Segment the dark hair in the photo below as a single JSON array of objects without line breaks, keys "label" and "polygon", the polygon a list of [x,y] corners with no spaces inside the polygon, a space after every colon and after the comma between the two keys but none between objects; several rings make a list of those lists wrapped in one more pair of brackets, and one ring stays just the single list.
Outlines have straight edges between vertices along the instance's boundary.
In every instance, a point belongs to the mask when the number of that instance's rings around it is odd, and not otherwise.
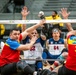
[{"label": "dark hair", "polygon": [[58,14],[57,11],[52,11],[56,13],[54,14]]},{"label": "dark hair", "polygon": [[10,33],[14,30],[19,31],[20,31],[20,29],[16,27],[12,29],[11,28]]},{"label": "dark hair", "polygon": [[41,27],[38,27],[36,30],[39,35],[41,32]]}]

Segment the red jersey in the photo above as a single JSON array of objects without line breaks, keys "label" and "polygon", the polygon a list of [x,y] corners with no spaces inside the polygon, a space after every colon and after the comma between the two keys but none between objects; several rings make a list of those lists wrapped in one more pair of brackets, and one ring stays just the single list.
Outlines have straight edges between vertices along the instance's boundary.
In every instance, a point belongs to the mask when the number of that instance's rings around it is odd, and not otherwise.
[{"label": "red jersey", "polygon": [[[9,38],[6,40],[6,42],[1,53],[0,58],[0,66],[3,66],[10,63],[16,62],[20,61],[19,60],[20,51],[16,50],[20,45],[18,41],[13,40]],[[19,42],[22,38],[22,35],[20,35]]]},{"label": "red jersey", "polygon": [[68,47],[68,55],[65,66],[69,69],[72,70],[76,71],[76,36],[72,35],[71,35],[67,37]]}]

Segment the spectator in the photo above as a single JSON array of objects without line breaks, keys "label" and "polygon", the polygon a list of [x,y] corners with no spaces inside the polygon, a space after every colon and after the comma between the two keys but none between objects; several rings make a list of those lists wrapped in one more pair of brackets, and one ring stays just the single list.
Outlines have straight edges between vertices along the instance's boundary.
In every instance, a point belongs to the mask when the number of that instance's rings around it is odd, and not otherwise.
[{"label": "spectator", "polygon": [[[20,51],[24,50],[28,50],[32,47],[36,40],[37,39],[36,36],[32,37],[32,39],[31,39],[29,44],[26,44],[22,45],[24,44],[19,44],[19,40],[20,41],[26,38],[27,35],[31,33],[29,32],[31,32],[35,29],[44,24],[45,20],[41,20],[40,23],[37,24],[27,29],[23,32],[20,34],[20,31],[17,29],[12,29],[10,32],[9,38],[7,39],[2,51],[0,57],[0,62],[1,74],[4,75],[9,75],[14,73],[18,70],[22,70],[21,71],[22,74],[20,75],[25,75],[26,73],[26,75],[30,74],[33,75],[33,74],[35,71],[26,64],[25,60],[19,60]],[[26,13],[25,18],[27,15],[27,10]]]},{"label": "spectator", "polygon": [[5,26],[2,24],[0,24],[0,40],[4,39],[3,38],[3,36],[5,32]]},{"label": "spectator", "polygon": [[20,30],[21,32],[22,24],[17,24],[17,28],[21,29]]},{"label": "spectator", "polygon": [[[46,20],[61,20],[61,18],[59,14],[58,15],[57,11],[53,11],[52,14],[52,16],[45,17]],[[63,28],[63,23],[52,23],[51,26],[52,24],[53,28],[59,28],[61,31],[62,26]]]},{"label": "spectator", "polygon": [[[62,24],[64,23],[46,23],[44,27],[42,29],[43,33],[47,36],[48,39],[52,37],[52,36],[51,33],[52,35],[52,30],[51,29],[55,28],[59,28],[61,31],[64,25]],[[59,14],[58,15],[57,11],[53,11],[51,16],[45,17],[44,12],[42,11],[40,11],[38,15],[39,18],[43,19],[43,18],[47,20],[61,20],[61,18]],[[60,37],[63,38],[64,33],[63,35],[62,32]]]},{"label": "spectator", "polygon": [[[52,32],[51,29],[55,28],[59,28],[62,32],[62,29],[64,25],[63,23],[50,23],[49,25],[48,34],[48,38],[51,38],[53,36],[49,34],[53,33]],[[58,15],[57,11],[53,11],[51,16],[45,17],[46,20],[61,20],[61,18],[59,14]],[[62,33],[61,38],[63,38],[63,34]]]}]

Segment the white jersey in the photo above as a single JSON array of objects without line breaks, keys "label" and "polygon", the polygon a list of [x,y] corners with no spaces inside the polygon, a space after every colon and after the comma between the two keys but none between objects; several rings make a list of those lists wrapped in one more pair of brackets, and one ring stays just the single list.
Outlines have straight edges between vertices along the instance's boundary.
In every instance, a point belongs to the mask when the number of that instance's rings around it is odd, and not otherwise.
[{"label": "white jersey", "polygon": [[[42,47],[40,43],[38,43],[34,44],[34,45],[30,50],[24,51],[24,58],[27,59],[35,59],[39,57],[42,58],[43,47]],[[29,61],[25,61],[30,64],[34,64],[35,62],[36,61],[32,61],[28,60]]]},{"label": "white jersey", "polygon": [[50,54],[54,55],[58,55],[61,54],[62,51],[64,47],[64,44],[50,44],[49,46],[49,50]]}]

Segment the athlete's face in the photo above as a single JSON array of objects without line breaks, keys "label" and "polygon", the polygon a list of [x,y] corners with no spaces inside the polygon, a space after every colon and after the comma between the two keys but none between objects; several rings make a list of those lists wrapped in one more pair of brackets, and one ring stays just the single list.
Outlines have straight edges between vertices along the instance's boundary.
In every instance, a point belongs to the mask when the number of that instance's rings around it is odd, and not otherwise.
[{"label": "athlete's face", "polygon": [[52,35],[54,38],[60,37],[60,33],[58,32],[53,32]]},{"label": "athlete's face", "polygon": [[38,32],[35,30],[29,35],[31,39],[32,36],[34,36],[38,37]]},{"label": "athlete's face", "polygon": [[20,31],[13,30],[10,34],[10,38],[14,40],[18,41],[20,33]]}]

